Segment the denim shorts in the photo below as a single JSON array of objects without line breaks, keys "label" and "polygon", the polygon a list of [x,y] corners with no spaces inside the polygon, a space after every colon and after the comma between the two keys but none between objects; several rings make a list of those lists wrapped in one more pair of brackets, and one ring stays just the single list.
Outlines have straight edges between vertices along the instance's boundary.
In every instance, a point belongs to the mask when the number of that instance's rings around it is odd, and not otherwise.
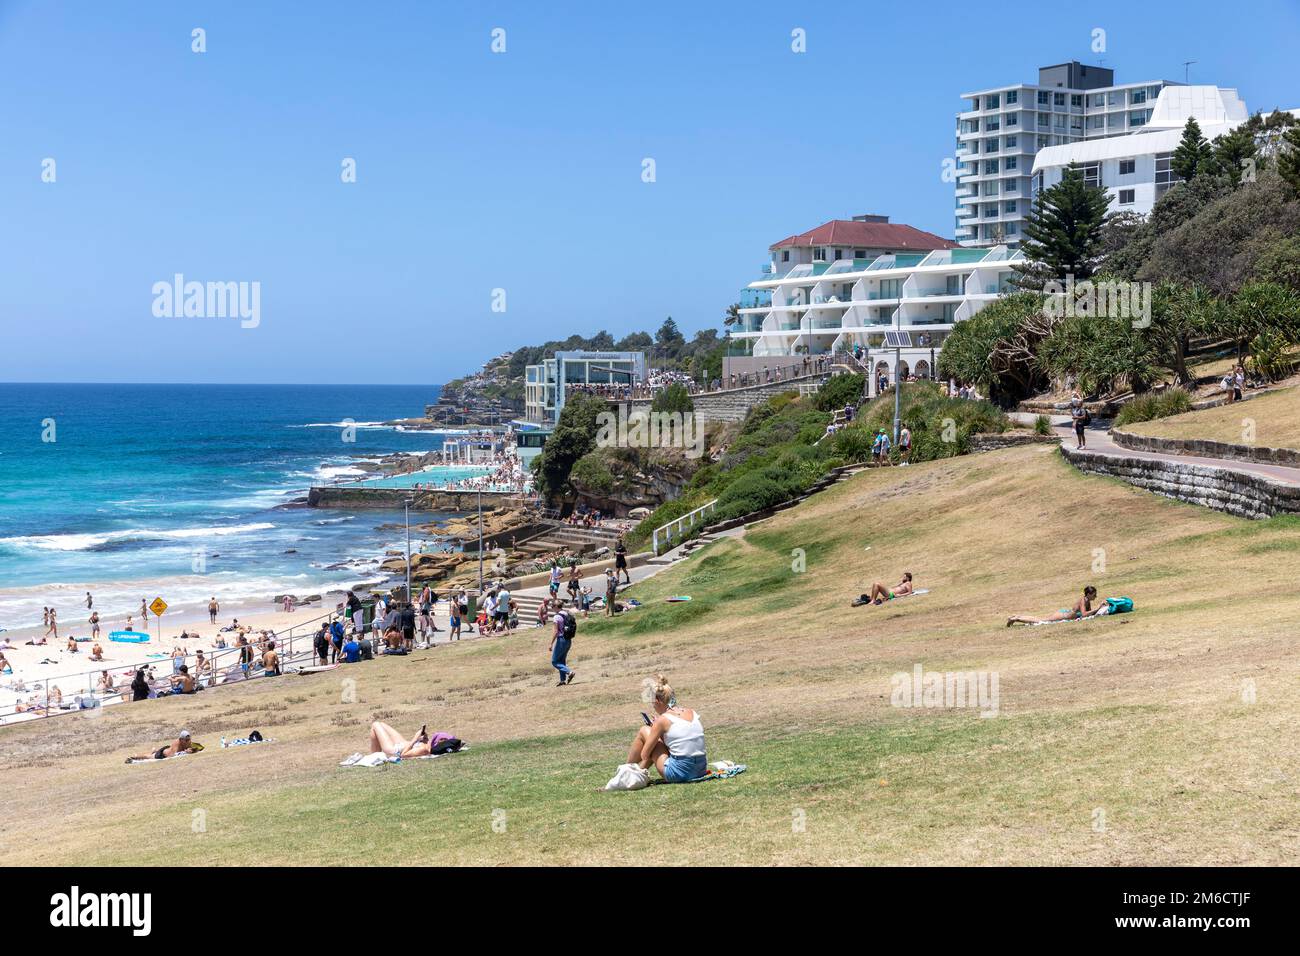
[{"label": "denim shorts", "polygon": [[684,783],[692,781],[704,776],[708,771],[708,765],[706,756],[680,757],[670,755],[665,762],[663,773],[664,780],[670,783]]}]

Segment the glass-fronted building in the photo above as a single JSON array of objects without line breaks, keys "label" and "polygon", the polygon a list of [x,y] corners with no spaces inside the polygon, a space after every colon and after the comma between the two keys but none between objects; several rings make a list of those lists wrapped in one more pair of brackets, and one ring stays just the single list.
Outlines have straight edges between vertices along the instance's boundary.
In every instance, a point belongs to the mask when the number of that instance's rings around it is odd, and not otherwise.
[{"label": "glass-fronted building", "polygon": [[563,408],[567,391],[576,386],[606,386],[629,385],[645,382],[646,374],[645,352],[619,351],[573,351],[560,351],[538,364],[527,366],[525,377],[525,420],[539,424],[555,424]]}]

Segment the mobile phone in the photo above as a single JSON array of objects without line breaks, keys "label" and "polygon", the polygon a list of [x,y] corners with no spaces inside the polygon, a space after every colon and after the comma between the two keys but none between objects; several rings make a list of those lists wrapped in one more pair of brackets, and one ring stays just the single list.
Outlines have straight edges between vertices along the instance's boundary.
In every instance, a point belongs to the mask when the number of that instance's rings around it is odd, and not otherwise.
[{"label": "mobile phone", "polygon": [[641,711],[641,715],[646,725],[649,726],[653,725],[653,721],[647,713]]}]

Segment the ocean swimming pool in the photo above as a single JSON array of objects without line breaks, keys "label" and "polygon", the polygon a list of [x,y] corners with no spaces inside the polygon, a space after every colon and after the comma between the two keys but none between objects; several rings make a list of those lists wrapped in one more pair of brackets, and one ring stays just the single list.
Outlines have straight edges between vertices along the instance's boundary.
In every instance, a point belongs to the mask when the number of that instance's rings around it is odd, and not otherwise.
[{"label": "ocean swimming pool", "polygon": [[354,485],[358,487],[399,488],[410,488],[418,484],[430,487],[440,488],[457,481],[467,478],[479,477],[489,473],[494,469],[488,466],[450,466],[445,465],[430,467],[411,474],[397,475],[359,481]]}]

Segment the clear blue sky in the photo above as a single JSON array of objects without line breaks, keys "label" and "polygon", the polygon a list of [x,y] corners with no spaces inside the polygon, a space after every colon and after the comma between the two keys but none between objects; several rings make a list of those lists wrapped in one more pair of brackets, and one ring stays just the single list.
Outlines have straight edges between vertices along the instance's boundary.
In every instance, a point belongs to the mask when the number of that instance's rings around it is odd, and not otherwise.
[{"label": "clear blue sky", "polygon": [[[6,381],[442,382],[511,347],[578,332],[652,330],[670,314],[687,333],[714,325],[765,259],[768,244],[831,218],[872,211],[951,237],[954,188],[941,180],[964,90],[1035,79],[1037,66],[1073,59],[1114,67],[1119,82],[1183,77],[1183,60],[1195,60],[1191,80],[1237,87],[1252,110],[1300,106],[1300,5],[1293,1],[1045,4],[982,8],[965,3],[836,4],[810,11],[789,3],[379,3],[0,1],[0,317]],[[261,282],[261,325],[246,330],[230,319],[154,318],[151,285],[178,272],[192,280]],[[343,158],[356,158],[358,183],[339,182]],[[807,30],[807,53],[791,53],[791,29]],[[207,30],[207,53],[190,52],[193,27]],[[489,51],[492,28],[506,29],[506,54]],[[1105,55],[1090,51],[1094,27],[1108,31]],[[492,289],[506,289],[507,312],[491,312]],[[657,183],[640,181],[645,156],[657,163]],[[41,183],[41,162],[57,162],[57,183]]]}]

